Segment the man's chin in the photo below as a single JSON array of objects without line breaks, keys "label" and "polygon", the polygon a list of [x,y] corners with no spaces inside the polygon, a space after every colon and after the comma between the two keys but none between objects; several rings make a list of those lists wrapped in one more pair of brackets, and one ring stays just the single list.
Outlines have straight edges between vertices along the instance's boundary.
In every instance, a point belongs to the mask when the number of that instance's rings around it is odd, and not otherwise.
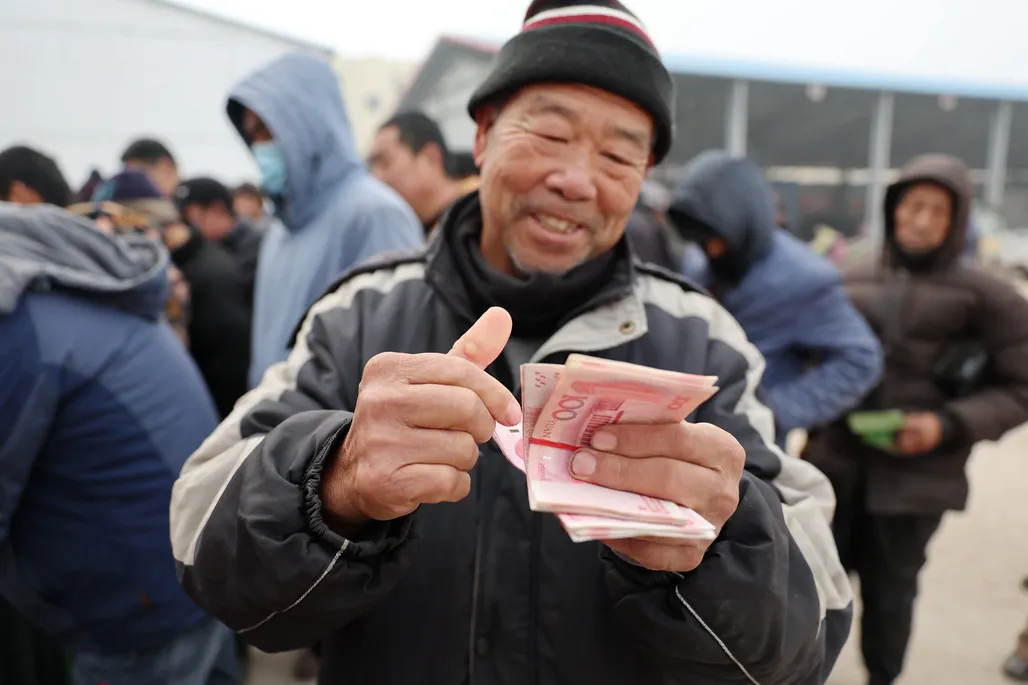
[{"label": "man's chin", "polygon": [[510,257],[515,268],[522,276],[529,277],[535,275],[546,275],[555,277],[559,277],[563,276],[580,264],[581,261],[570,263],[563,261],[559,262],[555,260],[542,260],[535,258],[527,258],[521,257],[511,252]]}]

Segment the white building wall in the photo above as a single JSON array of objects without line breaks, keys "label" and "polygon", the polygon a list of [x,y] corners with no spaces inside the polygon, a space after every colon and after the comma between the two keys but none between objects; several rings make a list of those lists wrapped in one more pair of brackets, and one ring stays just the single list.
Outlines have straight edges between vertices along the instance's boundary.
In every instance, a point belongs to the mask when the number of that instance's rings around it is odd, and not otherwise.
[{"label": "white building wall", "polygon": [[375,58],[353,59],[336,58],[335,65],[341,78],[342,90],[355,141],[362,156],[367,154],[379,126],[394,113],[396,107],[418,67],[417,62],[401,60],[388,60]]},{"label": "white building wall", "polygon": [[29,144],[55,156],[73,189],[84,181],[90,169],[98,166],[105,175],[118,170],[120,153],[131,139],[147,134],[165,141],[176,157],[184,175],[211,174],[229,183],[256,179],[255,166],[224,113],[228,89],[246,73],[285,52],[300,47],[297,43],[196,14],[156,0],[0,0],[0,83],[0,149],[16,143]]},{"label": "white building wall", "polygon": [[431,85],[429,89],[412,85],[413,95],[404,99],[404,106],[420,110],[435,120],[440,127],[450,149],[459,152],[470,152],[473,147],[476,124],[467,111],[467,105],[472,94],[487,76],[492,66],[491,59],[474,59],[431,56],[423,67]]},{"label": "white building wall", "polygon": [[467,111],[467,104],[475,90],[485,79],[491,68],[491,63],[469,62],[457,62],[441,79],[437,86],[423,104],[424,111],[438,122],[449,147],[454,150],[470,151],[473,146],[476,124]]}]

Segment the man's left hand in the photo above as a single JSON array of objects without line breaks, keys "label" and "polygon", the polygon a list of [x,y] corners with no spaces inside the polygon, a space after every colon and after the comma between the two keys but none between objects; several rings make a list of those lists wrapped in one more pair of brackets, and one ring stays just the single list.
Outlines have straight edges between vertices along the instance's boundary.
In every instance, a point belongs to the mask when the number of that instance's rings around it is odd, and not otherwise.
[{"label": "man's left hand", "polygon": [[896,449],[901,455],[912,456],[925,454],[937,448],[942,442],[944,435],[944,425],[938,414],[931,412],[919,412],[905,415],[904,424],[897,434],[895,441]]},{"label": "man's left hand", "polygon": [[[616,489],[672,501],[696,511],[719,530],[734,513],[738,504],[740,482],[745,463],[745,451],[732,435],[714,425],[683,423],[657,425],[625,424],[606,426],[594,435],[591,449],[582,449],[574,455],[571,465],[573,474],[581,480]],[[607,546],[651,570],[685,572],[696,569],[712,541],[645,538],[628,539],[604,541]]]}]

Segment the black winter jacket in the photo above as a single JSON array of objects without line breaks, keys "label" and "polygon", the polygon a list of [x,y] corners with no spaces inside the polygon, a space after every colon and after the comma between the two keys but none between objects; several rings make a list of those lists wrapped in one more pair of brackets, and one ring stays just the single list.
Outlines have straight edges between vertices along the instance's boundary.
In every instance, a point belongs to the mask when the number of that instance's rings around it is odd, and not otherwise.
[{"label": "black winter jacket", "polygon": [[[772,413],[755,396],[764,362],[733,319],[716,302],[662,272],[622,259],[618,276],[597,294],[596,304],[555,331],[533,360],[561,363],[571,351],[719,378],[720,391],[690,419],[715,423],[735,435],[748,452],[739,506],[697,570],[683,575],[653,572],[628,564],[598,542],[573,544],[553,515],[530,512],[524,475],[507,462],[493,443],[486,444],[472,474],[473,492],[459,503],[424,506],[408,517],[372,525],[360,539],[347,541],[324,524],[319,496],[322,463],[347,435],[364,365],[381,351],[446,352],[475,318],[447,241],[435,239],[424,254],[357,269],[310,309],[288,361],[276,365],[185,465],[172,496],[172,539],[182,583],[199,604],[263,650],[287,650],[322,641],[322,684],[511,684],[760,683],[764,685],[812,685],[824,682],[848,634],[851,597],[847,579],[839,564],[829,526],[834,500],[826,478],[809,464],[784,456],[774,445]],[[490,367],[491,372],[521,394],[508,370]],[[444,219],[439,233],[454,230],[455,209]]]},{"label": "black winter jacket", "polygon": [[236,228],[220,241],[221,246],[227,250],[235,259],[252,290],[255,278],[262,236],[252,225],[239,218]]},{"label": "black winter jacket", "polygon": [[191,239],[171,253],[172,259],[190,286],[191,312],[188,331],[191,353],[214,399],[221,419],[228,416],[237,400],[248,390],[252,312],[252,281],[248,279],[231,254],[222,246],[204,239],[197,230],[191,228]]}]

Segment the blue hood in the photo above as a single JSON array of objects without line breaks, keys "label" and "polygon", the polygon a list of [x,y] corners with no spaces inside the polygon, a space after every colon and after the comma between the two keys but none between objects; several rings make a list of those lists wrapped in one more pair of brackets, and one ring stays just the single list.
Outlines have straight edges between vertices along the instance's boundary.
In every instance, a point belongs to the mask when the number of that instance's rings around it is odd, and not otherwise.
[{"label": "blue hood", "polygon": [[334,198],[334,190],[352,174],[363,168],[363,161],[357,152],[341,93],[338,77],[326,61],[306,53],[288,53],[252,73],[232,89],[227,107],[228,115],[248,146],[251,142],[242,131],[243,108],[250,109],[262,119],[283,151],[287,169],[287,187],[282,217],[286,226],[292,231],[299,230],[312,221]]},{"label": "blue hood", "polygon": [[101,232],[92,221],[49,205],[27,206],[0,202],[0,316],[15,311],[23,292],[54,289],[69,291],[150,320],[159,320],[170,290],[167,275],[168,255],[162,246],[142,236],[110,236]]},{"label": "blue hood", "polygon": [[679,183],[674,192],[668,215],[678,229],[692,239],[703,233],[721,236],[728,244],[729,250],[748,264],[756,263],[770,251],[776,231],[773,193],[756,163],[744,158],[734,158],[724,151],[710,150],[699,154],[683,169]]}]

